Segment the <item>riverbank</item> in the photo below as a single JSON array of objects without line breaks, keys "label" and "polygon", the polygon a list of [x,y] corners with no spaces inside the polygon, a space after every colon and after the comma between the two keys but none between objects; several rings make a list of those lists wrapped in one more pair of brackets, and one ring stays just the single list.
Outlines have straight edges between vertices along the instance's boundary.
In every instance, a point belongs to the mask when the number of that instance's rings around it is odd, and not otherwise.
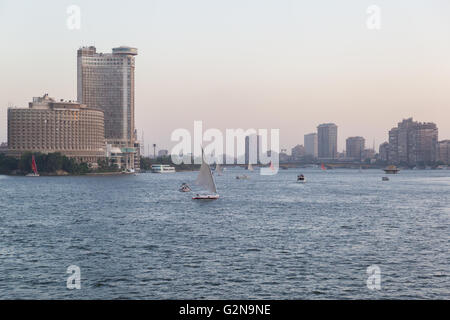
[{"label": "riverbank", "polygon": [[[77,173],[69,173],[65,171],[59,171],[57,172],[39,172],[39,176],[61,177],[80,176],[102,176],[123,175],[127,175],[132,174],[134,173],[114,172],[99,172]],[[29,173],[23,172],[9,172],[7,173],[1,173],[1,174],[9,176],[25,176]]]}]

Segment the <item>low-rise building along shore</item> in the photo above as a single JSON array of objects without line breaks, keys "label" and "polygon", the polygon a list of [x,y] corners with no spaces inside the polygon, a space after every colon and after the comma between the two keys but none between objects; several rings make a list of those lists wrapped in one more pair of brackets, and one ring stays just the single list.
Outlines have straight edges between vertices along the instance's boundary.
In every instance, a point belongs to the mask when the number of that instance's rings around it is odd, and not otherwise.
[{"label": "low-rise building along shore", "polygon": [[104,112],[99,109],[91,108],[79,103],[70,101],[57,101],[46,94],[42,97],[35,97],[29,104],[29,108],[8,108],[8,155],[17,157],[26,152],[35,152],[48,153],[57,152],[80,161],[91,163],[97,163],[99,159],[104,159],[106,155],[106,148],[104,132]]}]

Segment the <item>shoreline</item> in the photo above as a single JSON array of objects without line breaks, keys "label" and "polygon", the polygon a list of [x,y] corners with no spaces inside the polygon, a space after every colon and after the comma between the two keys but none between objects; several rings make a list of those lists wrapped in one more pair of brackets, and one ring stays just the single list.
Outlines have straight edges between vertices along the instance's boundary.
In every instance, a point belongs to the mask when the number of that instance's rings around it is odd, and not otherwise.
[{"label": "shoreline", "polygon": [[[57,173],[58,172],[50,173],[40,173],[39,175],[42,177],[65,177],[88,176],[115,176],[154,173],[150,170],[144,170],[135,173],[129,172],[91,172],[80,174],[71,174],[66,172],[62,173],[63,172]],[[362,168],[350,167],[328,167],[327,170],[337,170],[341,169],[348,170],[364,170],[385,170],[381,167],[371,167],[367,168],[363,167]],[[402,171],[445,171],[450,170],[450,167],[446,168],[418,168],[414,169],[408,168],[398,168]],[[294,166],[284,167],[280,166],[280,170],[282,171],[290,169],[308,169],[312,167],[308,166]],[[0,173],[0,175],[10,176],[25,177],[27,173]],[[190,172],[196,172],[200,169],[195,168],[190,169],[186,168],[175,171],[175,173]],[[224,166],[227,167],[236,167],[245,168],[245,166],[235,165],[237,166]]]},{"label": "shoreline", "polygon": [[[50,173],[39,173],[40,178],[41,177],[67,177],[86,176],[103,176],[124,175],[129,175],[134,173],[113,172],[91,172],[93,173],[76,174],[64,173],[66,174]],[[26,174],[10,173],[1,173],[0,175],[11,176],[22,177],[26,177]]]}]

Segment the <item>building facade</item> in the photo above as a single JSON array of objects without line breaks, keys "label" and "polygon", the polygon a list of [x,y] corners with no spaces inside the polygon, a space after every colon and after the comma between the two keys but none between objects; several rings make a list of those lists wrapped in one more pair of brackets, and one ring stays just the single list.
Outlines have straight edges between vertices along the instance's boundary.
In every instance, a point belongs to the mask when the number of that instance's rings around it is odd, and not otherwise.
[{"label": "building facade", "polygon": [[379,149],[379,159],[384,162],[389,162],[389,143],[387,142],[383,142],[385,143],[380,144]]},{"label": "building facade", "polygon": [[322,124],[317,127],[318,133],[317,131],[318,141],[318,159],[336,159],[337,155],[337,126],[333,123],[328,123],[326,124]]},{"label": "building facade", "polygon": [[450,165],[450,140],[445,140],[443,141],[438,142],[437,161],[445,165]]},{"label": "building facade", "polygon": [[432,123],[418,123],[417,127],[414,131],[414,146],[413,153],[411,161],[417,164],[431,164],[435,163],[437,159],[438,137],[438,130],[436,124]]},{"label": "building facade", "polygon": [[69,101],[56,101],[46,94],[42,97],[35,97],[29,104],[29,108],[8,108],[8,155],[19,156],[26,151],[46,153],[59,152],[64,155],[84,162],[97,163],[99,158],[105,158],[104,115],[102,110],[90,108],[85,105]]},{"label": "building facade", "polygon": [[8,143],[4,142],[0,144],[0,153],[7,153],[8,149],[7,144]]},{"label": "building facade", "polygon": [[306,155],[311,155],[316,158],[318,157],[318,140],[317,133],[312,133],[304,135],[304,144]]},{"label": "building facade", "polygon": [[358,136],[356,137],[350,137],[346,139],[346,157],[349,158],[360,161],[364,159],[363,155],[365,148],[365,139],[362,137]]},{"label": "building facade", "polygon": [[158,157],[167,157],[169,155],[169,151],[164,149],[160,150],[158,152]]},{"label": "building facade", "polygon": [[122,153],[121,167],[129,169],[135,169],[135,164],[139,162],[139,153],[136,149],[135,112],[135,57],[137,54],[137,48],[124,47],[113,48],[111,53],[97,53],[94,46],[80,48],[77,53],[77,87],[78,101],[92,108],[98,108],[104,111],[105,127],[105,137],[108,144],[115,148],[120,148]]},{"label": "building facade", "polygon": [[369,148],[363,150],[361,156],[361,161],[364,161],[370,159],[375,161],[376,150]]},{"label": "building facade", "polygon": [[306,153],[305,149],[303,145],[297,145],[291,149],[291,153],[293,161],[294,160],[299,160],[306,155]]},{"label": "building facade", "polygon": [[426,123],[416,122],[411,118],[399,122],[397,127],[390,130],[389,135],[388,158],[390,163],[410,165],[418,165],[431,164],[436,162],[438,143],[438,129],[435,123]]}]

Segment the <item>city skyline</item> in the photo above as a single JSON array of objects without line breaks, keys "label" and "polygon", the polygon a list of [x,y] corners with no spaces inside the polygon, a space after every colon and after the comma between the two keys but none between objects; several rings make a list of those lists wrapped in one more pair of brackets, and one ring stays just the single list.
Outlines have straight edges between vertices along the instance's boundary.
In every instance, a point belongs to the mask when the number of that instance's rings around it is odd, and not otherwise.
[{"label": "city skyline", "polygon": [[[190,3],[153,1],[148,4],[135,2],[124,8],[117,3],[109,3],[109,16],[102,11],[107,2],[91,3],[82,0],[76,3],[81,9],[81,30],[67,30],[66,23],[68,2],[44,2],[40,3],[3,1],[0,6],[3,42],[16,49],[2,52],[3,62],[0,78],[0,142],[6,142],[6,111],[9,104],[25,108],[30,97],[48,92],[55,98],[76,99],[76,64],[72,53],[84,45],[95,45],[99,52],[109,52],[111,48],[126,45],[139,48],[136,76],[136,124],[139,140],[144,130],[145,145],[156,143],[159,149],[171,149],[170,134],[176,128],[190,128],[200,113],[206,128],[280,128],[281,148],[290,148],[302,142],[305,134],[313,132],[319,123],[334,122],[339,128],[337,152],[344,151],[346,137],[363,136],[371,147],[374,138],[377,146],[388,140],[387,131],[401,119],[413,118],[422,122],[434,122],[439,128],[439,140],[450,139],[450,100],[445,85],[450,79],[450,45],[440,40],[450,35],[450,22],[446,18],[450,12],[450,3],[443,1],[431,1],[426,4],[411,0],[406,7],[385,1],[378,2],[384,16],[381,31],[371,31],[366,28],[366,9],[371,2],[356,2],[344,6],[322,1],[333,14],[322,12],[319,5],[288,1],[275,6],[266,1],[258,2],[248,1],[237,11],[225,3],[196,1]],[[29,14],[42,16],[42,24],[33,24]],[[12,35],[7,32],[12,28],[18,31]],[[121,24],[114,23],[120,16]]]}]

